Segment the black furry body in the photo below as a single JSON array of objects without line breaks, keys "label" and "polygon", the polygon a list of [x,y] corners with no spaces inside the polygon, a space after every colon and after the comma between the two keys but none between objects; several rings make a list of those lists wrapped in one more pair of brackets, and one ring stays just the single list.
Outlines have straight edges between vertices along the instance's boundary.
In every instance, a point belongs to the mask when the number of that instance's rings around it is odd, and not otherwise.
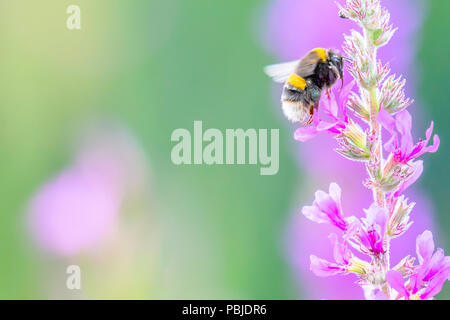
[{"label": "black furry body", "polygon": [[288,83],[285,84],[283,88],[281,100],[284,101],[296,102],[300,102],[305,105],[314,105],[320,100],[321,92],[320,88],[310,81],[307,81],[307,85],[304,90],[297,88],[293,86]]},{"label": "black furry body", "polygon": [[329,69],[328,64],[321,62],[319,62],[316,67],[313,75],[306,77],[305,81],[306,80],[311,80],[312,84],[313,83],[318,87],[322,89],[326,89],[332,87],[339,77],[333,72]]}]

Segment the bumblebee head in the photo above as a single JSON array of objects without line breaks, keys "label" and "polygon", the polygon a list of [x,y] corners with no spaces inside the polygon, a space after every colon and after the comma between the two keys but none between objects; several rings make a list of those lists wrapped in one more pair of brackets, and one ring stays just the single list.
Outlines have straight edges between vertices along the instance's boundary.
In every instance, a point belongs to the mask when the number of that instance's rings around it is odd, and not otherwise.
[{"label": "bumblebee head", "polygon": [[339,77],[343,82],[343,68],[344,66],[343,57],[331,51],[329,51],[327,61],[329,69],[332,70],[336,78],[338,78]]}]

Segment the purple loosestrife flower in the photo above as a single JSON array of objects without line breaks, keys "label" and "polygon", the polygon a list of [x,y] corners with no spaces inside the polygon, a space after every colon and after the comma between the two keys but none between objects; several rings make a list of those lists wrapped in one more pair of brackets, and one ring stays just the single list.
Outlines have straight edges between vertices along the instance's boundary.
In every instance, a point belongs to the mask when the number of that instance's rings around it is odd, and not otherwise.
[{"label": "purple loosestrife flower", "polygon": [[349,119],[346,112],[346,103],[348,99],[348,95],[355,83],[351,82],[350,84],[346,85],[340,94],[337,100],[333,90],[329,99],[322,99],[320,102],[320,108],[326,116],[330,117],[330,121],[322,120],[317,112],[314,115],[312,126],[300,127],[295,131],[294,138],[299,141],[304,142],[309,140],[322,132],[328,132],[334,134],[340,134],[345,128],[348,125]]},{"label": "purple loosestrife flower", "polygon": [[335,264],[319,258],[314,255],[310,256],[311,265],[310,266],[312,272],[316,275],[322,277],[326,277],[341,274],[353,273],[359,275],[363,275],[367,273],[367,269],[370,267],[369,263],[355,257],[351,251],[350,251],[346,242],[339,242],[338,238],[336,234],[330,234],[329,238],[332,242],[334,258],[336,262]]},{"label": "purple loosestrife flower", "polygon": [[385,243],[385,238],[388,215],[386,209],[380,208],[377,204],[373,203],[369,209],[365,210],[366,218],[362,218],[362,224],[357,225],[354,237],[358,239],[358,243],[354,245],[362,252],[367,254],[378,255],[386,252]]},{"label": "purple loosestrife flower", "polygon": [[404,276],[401,272],[394,270],[387,272],[386,277],[387,281],[398,294],[397,299],[405,299],[424,300],[433,298],[436,294],[440,292],[444,283],[450,277],[450,256],[445,256],[443,250],[439,248],[434,253],[434,243],[432,233],[427,230],[417,237],[416,245],[417,256],[420,264],[416,266],[412,274],[408,275],[409,279],[405,282]]},{"label": "purple loosestrife flower", "polygon": [[329,194],[319,189],[315,194],[315,200],[312,206],[307,206],[303,207],[302,212],[307,218],[318,223],[327,223],[331,224],[344,231],[347,229],[348,224],[343,217],[341,201],[341,190],[339,186],[335,183],[331,183],[329,189]]},{"label": "purple loosestrife flower", "polygon": [[[407,110],[400,111],[394,118],[385,110],[381,109],[377,118],[382,125],[391,135],[390,140],[384,145],[384,149],[390,152],[389,156],[382,169],[383,177],[380,181],[380,187],[387,192],[394,192],[394,197],[398,197],[403,192],[418,179],[423,171],[423,165],[422,161],[413,161],[428,151],[432,153],[437,152],[440,142],[438,135],[434,135],[433,140],[433,144],[428,146],[428,143],[431,137],[433,128],[433,121],[426,131],[426,140],[414,144],[411,132],[412,128],[412,121],[411,116]],[[372,179],[368,183],[376,183],[376,179]]]},{"label": "purple loosestrife flower", "polygon": [[[306,141],[322,132],[329,132],[338,142],[338,146],[335,150],[346,158],[357,162],[365,167],[368,176],[364,181],[364,186],[371,190],[372,198],[370,209],[364,211],[365,217],[359,219],[355,217],[343,218],[342,209],[339,196],[339,207],[335,199],[322,191],[317,195],[313,205],[303,208],[302,213],[313,221],[330,224],[342,230],[342,242],[333,235],[335,252],[335,263],[311,255],[311,269],[316,275],[325,276],[349,273],[353,254],[349,248],[350,246],[368,257],[364,271],[357,274],[359,278],[358,284],[362,287],[366,298],[379,298],[381,294],[390,299],[395,298],[396,290],[386,279],[391,272],[401,272],[402,276],[420,279],[423,283],[426,272],[418,273],[411,257],[406,255],[396,266],[391,267],[391,239],[402,236],[412,225],[411,214],[417,215],[417,208],[412,212],[414,204],[401,194],[418,179],[423,170],[422,161],[412,161],[425,152],[436,152],[439,142],[436,137],[431,147],[426,146],[432,135],[432,129],[427,130],[425,143],[412,144],[411,127],[403,118],[412,102],[405,94],[405,82],[402,77],[390,76],[391,67],[380,60],[383,56],[378,54],[378,49],[389,43],[397,29],[390,24],[390,12],[382,7],[380,0],[348,0],[341,6],[339,15],[355,22],[362,28],[363,32],[352,30],[349,35],[344,37],[344,52],[351,61],[347,66],[358,87],[359,91],[347,93],[338,99],[333,96],[328,100],[323,99],[320,108],[322,113],[315,116],[313,125],[308,128],[301,128],[296,131],[295,138],[300,141]],[[392,150],[386,159],[383,151],[382,132],[383,128],[391,133]],[[325,161],[321,161],[321,168],[325,168],[332,158],[325,155],[325,145],[316,142]],[[434,288],[440,289],[438,280],[429,276]],[[350,212],[361,212],[355,205]],[[354,204],[358,203],[359,197],[354,196]],[[344,171],[337,165],[334,170]],[[287,19],[284,23],[290,23],[291,19]],[[300,10],[303,16],[306,10]],[[400,135],[399,142],[396,135]],[[336,254],[337,247],[340,254]]]},{"label": "purple loosestrife flower", "polygon": [[[392,152],[394,161],[400,163],[406,164],[415,159],[428,152],[433,153],[438,150],[440,142],[438,134],[433,136],[433,144],[428,146],[430,140],[432,135],[434,123],[432,121],[430,126],[426,131],[426,139],[414,144],[411,131],[412,129],[412,119],[410,114],[406,109],[396,115],[395,120],[385,120],[388,115],[384,114],[384,117],[381,117],[383,125],[391,132],[392,136],[390,140],[384,146],[386,151]],[[398,134],[393,127],[394,122]],[[399,134],[400,136],[400,143],[399,140]]]},{"label": "purple loosestrife flower", "polygon": [[339,147],[335,149],[341,155],[352,160],[359,160],[363,161],[369,159],[369,152],[367,142],[367,136],[365,131],[347,115],[347,103],[349,98],[349,94],[355,83],[353,80],[342,89],[337,100],[333,89],[331,93],[330,98],[321,100],[321,110],[325,117],[321,117],[317,111],[314,115],[314,120],[312,125],[307,127],[301,127],[296,130],[293,137],[300,142],[304,142],[310,140],[320,133],[324,132],[328,132],[337,139],[339,143]]},{"label": "purple loosestrife flower", "polygon": [[387,225],[388,230],[387,231],[388,235],[393,238],[398,237],[403,234],[411,227],[413,223],[410,219],[410,214],[416,203],[409,203],[407,199],[406,200],[404,196],[396,197],[388,197],[386,206],[388,211],[389,219]]},{"label": "purple loosestrife flower", "polygon": [[[450,257],[445,255],[443,250],[439,247],[434,253],[434,245],[433,236],[430,231],[426,230],[423,234],[419,235],[416,242],[418,260],[420,264],[416,271],[419,280],[423,283],[431,282],[435,279],[439,279],[438,283],[443,284],[448,278],[450,274]],[[419,285],[416,279],[416,285]]]},{"label": "purple loosestrife flower", "polygon": [[[287,254],[290,258],[290,263],[296,282],[305,288],[304,293],[308,299],[364,299],[363,291],[355,283],[355,274],[344,277],[337,276],[324,278],[311,275],[310,264],[310,255],[313,254],[321,258],[325,258],[329,261],[333,260],[330,247],[329,234],[336,232],[336,227],[330,224],[323,224],[318,226],[313,222],[308,219],[304,219],[304,215],[298,215],[298,211],[292,217],[289,224],[290,227],[286,236],[286,242]],[[415,199],[418,204],[414,208],[414,224],[409,223],[409,228],[407,233],[402,236],[395,239],[395,250],[391,252],[392,261],[401,261],[408,253],[413,251],[415,247],[414,239],[417,234],[423,231],[424,228],[429,229],[434,227],[433,219],[429,213],[433,208],[429,203],[427,198],[420,194],[414,192],[410,192],[410,197]],[[361,211],[356,211],[357,207],[370,207],[364,201],[343,195],[342,204],[344,212],[357,213]],[[411,237],[413,234],[413,243],[411,243]],[[337,286],[341,290],[334,290]],[[351,209],[356,207],[355,212]],[[358,186],[360,189],[361,181]],[[348,186],[345,191],[349,190]]]}]

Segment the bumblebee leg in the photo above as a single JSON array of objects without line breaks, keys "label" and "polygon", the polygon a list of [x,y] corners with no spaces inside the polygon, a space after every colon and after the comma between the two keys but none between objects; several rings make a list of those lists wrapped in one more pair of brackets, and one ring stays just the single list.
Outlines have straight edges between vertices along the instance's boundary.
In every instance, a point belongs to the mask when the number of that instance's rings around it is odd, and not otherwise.
[{"label": "bumblebee leg", "polygon": [[314,110],[314,106],[310,108],[310,116],[308,120],[308,121],[301,125],[304,126],[311,124],[313,121]]}]

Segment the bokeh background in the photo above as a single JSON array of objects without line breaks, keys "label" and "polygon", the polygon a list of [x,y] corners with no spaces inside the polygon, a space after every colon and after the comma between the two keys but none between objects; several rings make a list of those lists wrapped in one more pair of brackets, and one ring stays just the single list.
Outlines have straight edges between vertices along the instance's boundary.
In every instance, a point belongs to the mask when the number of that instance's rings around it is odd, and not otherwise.
[{"label": "bokeh background", "polygon": [[[329,34],[319,9],[313,11],[315,16],[298,14],[283,19],[284,8],[311,9],[315,2],[300,0],[241,1],[181,0],[97,0],[43,1],[0,0],[0,124],[0,298],[74,298],[295,299],[319,297],[312,275],[298,267],[296,257],[318,248],[302,236],[298,212],[302,205],[311,201],[314,189],[327,187],[330,177],[313,174],[322,171],[320,167],[306,166],[304,160],[312,149],[293,140],[294,127],[283,118],[277,100],[279,89],[261,72],[264,65],[303,55],[292,42],[314,48],[313,40]],[[437,154],[426,156],[425,172],[414,191],[424,203],[421,215],[435,230],[438,246],[450,250],[450,208],[448,196],[450,144],[448,76],[450,72],[449,56],[450,2],[446,0],[418,1],[414,13],[404,6],[402,22],[417,21],[408,36],[414,41],[390,62],[412,78],[408,92],[418,102],[414,109],[415,137],[422,137],[429,120],[433,119],[442,144]],[[203,120],[203,128],[280,128],[280,170],[276,176],[260,176],[257,166],[174,166],[170,160],[171,134],[176,127],[192,130],[193,120]],[[80,265],[82,273],[82,291],[66,289],[66,267],[72,264]],[[66,29],[66,8],[72,4],[81,6],[82,30],[70,31]],[[285,21],[299,23],[298,31],[287,33],[282,30]],[[307,37],[312,29],[301,27],[303,22],[316,26],[316,38]],[[438,298],[450,298],[450,289],[447,284]],[[327,6],[334,8],[334,1],[323,0]],[[410,1],[384,0],[391,4]],[[335,41],[338,48],[342,40],[337,35]],[[348,298],[358,298],[357,294],[349,293]],[[303,241],[297,247],[291,241]]]}]

